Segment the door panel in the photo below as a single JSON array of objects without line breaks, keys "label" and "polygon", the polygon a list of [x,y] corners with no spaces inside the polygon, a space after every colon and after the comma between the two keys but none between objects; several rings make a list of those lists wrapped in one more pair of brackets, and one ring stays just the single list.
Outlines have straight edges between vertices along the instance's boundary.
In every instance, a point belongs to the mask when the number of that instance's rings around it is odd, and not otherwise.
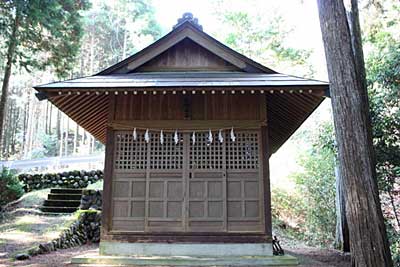
[{"label": "door panel", "polygon": [[188,208],[189,210],[187,231],[202,232],[225,231],[225,184],[225,173],[221,171],[193,171],[192,169],[188,184],[189,190]]},{"label": "door panel", "polygon": [[223,142],[218,141],[218,133],[214,132],[213,137],[213,143],[208,141],[208,132],[196,133],[196,138],[194,143],[189,133],[179,134],[179,141],[176,145],[172,133],[164,134],[163,144],[160,143],[160,133],[150,133],[150,143],[144,141],[144,132],[138,132],[135,141],[132,132],[124,131],[116,131],[115,143],[112,203],[113,210],[112,219],[112,231],[160,232],[262,232],[263,216],[262,180],[260,176],[258,131],[245,131],[236,133],[236,142],[232,141],[228,132],[223,134]]}]

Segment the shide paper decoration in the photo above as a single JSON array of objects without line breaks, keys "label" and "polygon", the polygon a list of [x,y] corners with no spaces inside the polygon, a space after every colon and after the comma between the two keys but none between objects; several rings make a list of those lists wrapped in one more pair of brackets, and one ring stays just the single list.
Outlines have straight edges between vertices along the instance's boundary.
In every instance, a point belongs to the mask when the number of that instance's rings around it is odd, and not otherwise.
[{"label": "shide paper decoration", "polygon": [[223,143],[224,139],[222,134],[222,130],[219,130],[218,139],[220,143]]},{"label": "shide paper decoration", "polygon": [[194,145],[196,141],[196,136],[194,131],[192,134],[191,140],[192,138],[192,144]]},{"label": "shide paper decoration", "polygon": [[178,144],[179,140],[177,129],[174,134],[174,140],[175,144]]},{"label": "shide paper decoration", "polygon": [[160,144],[162,145],[164,142],[164,135],[162,130],[161,129],[160,136]]},{"label": "shide paper decoration", "polygon": [[208,140],[210,144],[213,142],[213,136],[211,130],[209,130],[209,133]]},{"label": "shide paper decoration", "polygon": [[233,126],[230,132],[230,137],[232,142],[235,142],[236,141],[236,137],[234,133]]},{"label": "shide paper decoration", "polygon": [[[212,144],[214,140],[214,136],[211,130],[212,129],[209,129],[207,138],[208,144]],[[220,129],[217,136],[218,140],[218,142],[223,143],[225,139],[223,133],[223,129]],[[146,129],[144,136],[144,139],[146,143],[150,143],[150,134],[149,129]],[[230,131],[230,140],[233,142],[237,141],[236,140],[236,135],[235,135],[233,127],[232,127]],[[179,143],[179,139],[178,130],[175,130],[173,137],[174,143],[177,144]],[[162,129],[160,132],[160,144],[164,144],[165,142],[165,137],[164,132]],[[197,132],[193,131],[191,137],[191,141],[193,145],[196,143],[196,133]],[[137,131],[135,127],[132,133],[133,139],[135,141],[136,141],[138,136],[137,135]]]},{"label": "shide paper decoration", "polygon": [[133,140],[136,141],[137,139],[137,135],[136,128],[134,128],[133,135]]},{"label": "shide paper decoration", "polygon": [[147,129],[144,136],[146,143],[149,143],[150,139],[149,130]]}]

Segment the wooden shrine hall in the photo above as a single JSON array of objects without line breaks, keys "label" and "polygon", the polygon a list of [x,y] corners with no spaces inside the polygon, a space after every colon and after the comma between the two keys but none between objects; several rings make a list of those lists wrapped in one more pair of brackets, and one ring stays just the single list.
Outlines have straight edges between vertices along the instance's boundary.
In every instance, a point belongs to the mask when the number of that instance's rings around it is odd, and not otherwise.
[{"label": "wooden shrine hall", "polygon": [[[269,159],[322,102],[329,87],[328,83],[278,73],[234,51],[204,32],[198,22],[190,13],[185,13],[171,32],[139,52],[93,76],[52,83],[35,87],[39,99],[47,99],[105,145],[105,172],[103,196],[103,215],[99,258],[107,259],[108,254],[126,259],[157,256],[166,258],[178,256],[197,257],[229,257],[258,256],[258,263],[268,264],[267,258],[272,256],[272,237]],[[196,261],[185,265],[204,264],[208,261]],[[214,261],[209,263],[217,266],[219,261]],[[75,262],[85,262],[82,257]],[[155,261],[159,266],[165,262]]]}]

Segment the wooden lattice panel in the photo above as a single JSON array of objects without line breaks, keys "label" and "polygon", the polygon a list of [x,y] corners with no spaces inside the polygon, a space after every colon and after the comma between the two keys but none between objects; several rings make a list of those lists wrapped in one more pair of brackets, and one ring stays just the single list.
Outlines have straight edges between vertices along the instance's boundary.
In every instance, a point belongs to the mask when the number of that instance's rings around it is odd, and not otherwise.
[{"label": "wooden lattice panel", "polygon": [[138,133],[136,140],[134,140],[133,133],[125,131],[124,132],[120,131],[115,136],[115,143],[114,168],[118,170],[142,170],[147,168],[147,148],[148,150],[147,144],[144,139],[143,133]]},{"label": "wooden lattice panel", "polygon": [[236,139],[234,143],[227,135],[226,142],[226,149],[227,169],[258,169],[259,165],[258,134],[257,132],[236,132]]},{"label": "wooden lattice panel", "polygon": [[163,144],[161,144],[160,137],[160,133],[150,133],[150,141],[149,145],[150,153],[150,169],[164,170],[177,169],[183,169],[183,145],[182,134],[178,134],[179,143],[178,141],[177,145],[174,140],[174,133],[169,133],[163,134]]},{"label": "wooden lattice panel", "polygon": [[223,148],[225,143],[218,141],[218,133],[213,132],[213,141],[211,144],[209,141],[209,132],[202,132],[200,133],[196,133],[196,137],[194,145],[192,139],[190,140],[189,159],[191,169],[208,169],[206,170],[215,169],[223,169],[224,165],[224,152]]}]

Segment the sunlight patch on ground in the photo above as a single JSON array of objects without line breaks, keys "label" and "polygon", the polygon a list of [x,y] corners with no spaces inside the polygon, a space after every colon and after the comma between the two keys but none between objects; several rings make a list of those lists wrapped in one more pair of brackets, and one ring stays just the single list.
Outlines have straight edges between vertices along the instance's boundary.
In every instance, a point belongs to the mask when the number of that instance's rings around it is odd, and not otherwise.
[{"label": "sunlight patch on ground", "polygon": [[58,238],[60,235],[60,231],[49,231],[45,233],[44,232],[43,237],[48,240],[52,240]]},{"label": "sunlight patch on ground", "polygon": [[26,215],[17,219],[14,224],[16,225],[33,224],[47,224],[49,223],[44,220],[43,221],[43,217],[31,215]]},{"label": "sunlight patch on ground", "polygon": [[39,239],[40,239],[40,235],[24,231],[16,230],[15,228],[15,230],[4,232],[6,233],[0,233],[0,240],[4,240],[5,241],[4,243],[12,242],[15,243],[30,243]]},{"label": "sunlight patch on ground", "polygon": [[27,193],[21,198],[21,205],[25,207],[26,208],[31,207],[35,208],[41,205],[47,197],[47,196],[50,192],[50,189],[41,189],[43,190],[39,190]]},{"label": "sunlight patch on ground", "polygon": [[87,187],[87,189],[90,189],[103,190],[103,180],[98,180],[100,181],[95,182],[97,183],[89,184]]}]

